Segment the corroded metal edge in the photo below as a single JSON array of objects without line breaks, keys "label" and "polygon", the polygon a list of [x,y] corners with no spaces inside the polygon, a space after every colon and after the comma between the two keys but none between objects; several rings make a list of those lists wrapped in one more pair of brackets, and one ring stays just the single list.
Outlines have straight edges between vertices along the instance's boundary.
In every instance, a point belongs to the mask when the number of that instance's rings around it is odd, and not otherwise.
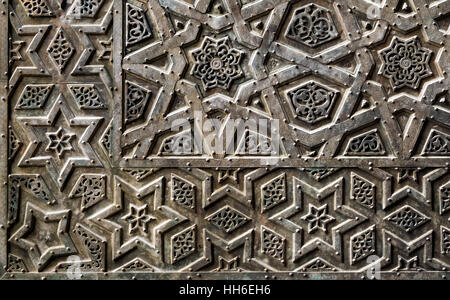
[{"label": "corroded metal edge", "polygon": [[[376,19],[378,24],[379,29],[376,40],[371,40],[370,46],[375,45],[384,41],[387,42],[391,33],[390,26],[393,22],[392,28],[399,27],[400,31],[408,32],[417,26],[423,24],[413,24],[416,22],[410,22],[413,16],[406,17],[399,13],[395,18],[405,19],[405,25],[397,24],[397,20],[393,21],[397,11],[396,5],[389,4],[389,5],[370,3],[372,4],[362,1],[351,1],[348,3],[350,1],[316,1],[316,3],[325,2],[333,3],[337,15],[346,30],[342,31],[348,33],[346,39],[350,40],[350,44],[354,42],[359,42],[352,48],[360,55],[360,50],[367,48],[364,44],[358,43],[365,37],[369,38],[370,34],[362,34],[358,28],[360,27],[357,22],[358,20],[352,16],[353,14],[356,18],[356,13],[365,15],[368,14],[370,9],[382,9],[383,13],[383,19],[380,14]],[[289,166],[293,164],[299,164],[303,166],[314,167],[322,166],[333,167],[337,167],[349,165],[358,166],[367,166],[367,161],[377,167],[405,167],[409,166],[420,167],[430,167],[432,166],[439,167],[444,165],[448,162],[442,158],[429,157],[425,159],[413,157],[409,151],[409,146],[407,147],[400,146],[397,142],[393,142],[398,138],[392,138],[391,144],[397,145],[395,151],[396,155],[383,155],[383,157],[371,157],[367,156],[363,159],[360,157],[344,157],[334,156],[338,153],[334,151],[339,149],[332,147],[327,151],[328,155],[315,157],[304,157],[304,160],[284,157],[278,157],[281,161],[278,165],[282,167]],[[116,158],[113,166],[126,168],[137,167],[146,167],[150,168],[157,167],[163,167],[169,165],[175,167],[183,167],[187,166],[198,167],[231,167],[254,166],[256,167],[265,164],[265,159],[259,159],[244,157],[234,158],[236,157],[226,157],[226,159],[214,159],[212,155],[193,157],[177,156],[179,157],[156,157],[156,155],[148,153],[148,149],[142,150],[142,148],[138,151],[139,155],[135,154],[137,150],[130,150],[129,156],[124,157],[117,162]],[[262,11],[255,8],[258,6],[265,7],[259,3],[253,3],[242,8],[243,12],[245,10],[244,16],[238,20],[230,21],[230,23],[226,22],[222,25],[216,24],[219,29],[215,28],[216,32],[224,32],[228,26],[232,24],[243,29],[246,25],[250,26],[250,20],[257,17]],[[134,144],[143,138],[138,135],[143,134],[143,130],[147,127],[151,128],[150,132],[161,129],[159,124],[148,122],[145,126],[139,127],[139,126],[132,130],[133,135],[129,135],[130,131],[126,130],[122,130],[124,137],[130,137],[122,140],[114,138],[113,143],[123,142],[124,149],[132,149]],[[132,50],[124,43],[124,51],[130,50],[131,52],[124,57],[125,60],[124,79],[128,73],[138,75],[142,73],[138,72],[136,73],[131,65],[137,66],[142,64],[142,53]],[[293,63],[302,65],[303,59],[299,57],[305,57],[300,50],[297,54],[287,55],[291,51],[289,46],[284,47],[280,47],[283,43],[279,44],[275,38],[273,40],[269,38],[267,44],[275,45],[273,46],[281,49],[277,51],[273,50],[272,53],[278,55],[283,58],[288,60],[292,60]],[[189,7],[190,10],[198,12],[195,7],[188,6],[185,2],[183,5],[177,3],[180,1],[159,1],[162,5],[164,13],[163,16],[160,12],[156,15],[163,19],[167,12],[167,18],[172,13],[183,14],[183,9]],[[435,27],[427,25],[424,29],[426,38],[431,42],[445,46],[445,36]],[[252,45],[257,48],[261,46],[260,40],[256,37],[256,42],[251,41],[252,34],[247,33],[238,29],[236,33],[242,44]],[[283,18],[285,9],[289,5],[295,6],[298,1],[282,1],[270,4],[276,8],[277,18]],[[429,19],[437,19],[437,14],[428,12],[423,15],[425,10],[418,10],[417,15],[428,22],[434,22]],[[381,93],[382,85],[378,85],[380,89],[378,93],[373,90],[364,88],[364,90],[375,97],[380,99],[384,98],[383,93]],[[384,114],[380,112],[380,116],[374,112],[374,120],[379,118],[389,120],[391,117],[387,109],[383,109]],[[365,65],[368,70],[373,68],[378,63],[372,62],[367,65],[363,63],[371,60],[369,59],[363,59],[361,65]],[[254,64],[254,70],[258,70],[265,62],[262,60],[253,60]],[[266,78],[266,75],[261,74],[258,76],[253,76],[257,79],[252,84],[258,85],[262,78]],[[437,11],[439,11],[439,16],[447,14],[446,8],[437,6]],[[190,92],[183,92],[184,96],[196,98],[197,93],[193,92],[195,89]],[[193,21],[199,21],[201,24],[205,23],[201,19],[195,20],[200,17],[195,17],[189,13],[185,14]],[[311,70],[323,63],[318,60],[311,66]],[[162,38],[161,44],[164,44],[172,39],[170,37],[166,37],[166,39]],[[346,124],[339,122],[337,123],[347,130],[350,130],[346,122]],[[328,53],[329,56],[333,57],[332,51],[339,49],[331,47]],[[235,113],[236,117],[242,117],[246,113]],[[125,123],[120,122],[118,126],[122,126],[126,129],[127,127]],[[181,77],[175,80],[180,80],[183,74],[177,72],[174,73]],[[300,158],[303,155],[289,153],[294,157],[296,156]],[[160,81],[159,79],[153,78],[149,75],[147,79]],[[339,130],[334,126],[325,126],[329,129],[336,128],[333,130]],[[127,17],[125,17],[124,28],[127,28]],[[330,64],[335,59],[327,59],[327,64]],[[370,86],[372,80],[367,79],[367,86]],[[244,42],[242,36],[248,37],[248,41]],[[188,56],[188,64],[194,64],[189,57]],[[397,128],[399,126],[391,126],[394,124],[390,122],[388,127],[393,127]],[[277,90],[276,84],[271,84],[271,88],[275,88]],[[280,119],[286,114],[281,114],[276,118]],[[338,146],[339,143],[335,140],[332,144]],[[115,145],[115,149],[121,149],[121,146]],[[117,117],[121,118],[122,114],[118,112]],[[132,64],[125,62],[130,59],[133,63]],[[344,74],[347,75],[353,78],[354,74]],[[356,127],[363,127],[367,125],[361,124]],[[263,52],[268,53],[268,49],[266,49],[261,52]],[[367,119],[368,115],[366,116],[360,118],[362,119]],[[317,146],[318,144],[313,143],[309,145],[310,148],[313,144]],[[237,12],[235,11],[231,12],[231,16]],[[116,156],[119,152],[116,150],[114,152]],[[119,135],[121,132],[120,130],[115,133]],[[259,88],[255,88],[254,95]],[[324,72],[320,75],[322,76],[327,73]],[[353,87],[361,91],[361,88]],[[322,128],[316,132],[322,132]],[[359,83],[366,82],[366,79]],[[303,139],[299,135],[299,140]],[[207,160],[208,164],[205,164],[205,160]],[[294,81],[295,76],[291,77]],[[366,75],[372,72],[368,71]],[[245,86],[239,86],[245,89]],[[261,85],[260,88],[261,88],[266,87]],[[127,98],[124,94],[124,100]],[[287,14],[285,18],[289,18]],[[371,20],[375,18],[369,17]],[[182,85],[184,81],[180,81]],[[237,99],[233,99],[237,103]],[[119,129],[117,125],[115,129]],[[316,139],[315,135],[312,139]],[[414,14],[414,19],[417,17]],[[322,52],[319,56],[322,57]],[[173,80],[173,78],[168,80],[169,81]],[[361,159],[365,162],[360,162]],[[397,3],[394,0],[393,3]],[[285,2],[286,6],[283,6]],[[346,48],[349,45],[345,45]],[[137,56],[134,54],[140,54]],[[306,58],[310,58],[307,55]],[[431,118],[435,118],[432,115]],[[397,134],[396,136],[402,136]],[[328,135],[324,135],[325,138]],[[139,148],[142,146],[136,146]],[[125,113],[126,109],[123,110]]]},{"label": "corroded metal edge", "polygon": [[[122,47],[123,41],[122,33],[123,21],[123,1],[114,1],[114,5],[113,32],[117,34],[113,34],[113,57],[115,57],[113,60],[114,87],[113,92],[113,98],[114,104],[112,120],[111,122],[112,126],[112,134],[113,140],[120,139],[122,114],[122,95],[123,91],[122,84],[123,77],[122,70],[122,58],[124,55]],[[112,157],[111,159],[114,166],[118,165],[121,158],[120,153],[121,153],[120,144],[118,143],[112,143],[111,146]],[[119,136],[114,136],[117,132]]]},{"label": "corroded metal edge", "polygon": [[[83,273],[85,279],[138,279],[253,279],[364,279],[364,273],[358,272],[308,273],[290,273],[286,272],[264,273],[245,272],[234,274],[220,272],[216,274],[206,273],[165,273]],[[7,181],[7,153],[6,149],[8,137],[7,133],[8,101],[0,104],[0,116],[4,118],[0,122],[0,133],[5,135],[5,143],[0,141],[0,225],[5,224],[7,212],[6,205],[7,189],[3,182]],[[122,114],[121,106],[122,100],[122,84],[120,79],[122,75],[122,60],[117,58],[114,62],[114,74],[116,89],[114,93],[114,101],[116,116],[113,125],[114,132],[120,135],[121,130],[119,121]],[[408,272],[394,273],[390,272],[383,275],[382,279],[448,279],[449,272]],[[68,279],[65,273],[30,273],[28,274],[11,274],[18,279]],[[7,95],[7,61],[4,56],[0,56],[0,97]],[[304,166],[314,166],[325,165],[329,167],[345,166],[356,159],[344,160],[337,165],[330,164],[333,161],[322,160],[318,162],[312,158],[307,161],[296,160]],[[122,32],[122,7],[122,1],[114,1],[114,32]],[[441,166],[443,159],[432,159],[432,163],[425,159],[417,162],[404,161],[398,165],[408,167],[415,166]],[[0,267],[6,262],[7,238],[0,228]],[[122,36],[117,34],[114,38],[114,51],[118,56],[122,56]],[[4,16],[9,14],[0,14],[0,25],[5,25],[3,30],[0,30],[0,38],[8,38],[7,26],[8,22]],[[388,159],[384,158],[375,161],[374,165],[379,167],[384,165],[389,166]],[[361,162],[361,167],[369,167],[374,166],[370,158]],[[245,161],[244,165],[250,163],[259,164],[260,160],[243,160],[236,162],[240,164]],[[167,165],[170,159],[165,158],[158,161],[159,165],[163,167]],[[118,148],[112,151],[120,161],[120,149]],[[293,162],[287,161],[281,161],[280,166],[290,166]],[[7,43],[1,46],[3,53],[8,53]],[[144,162],[138,161],[132,163],[141,168]],[[221,160],[213,160],[214,163],[222,163]],[[0,12],[4,12],[2,5],[0,3]],[[0,279],[4,270],[0,268]],[[113,143],[114,148],[117,143]],[[210,163],[210,167],[215,166]],[[4,276],[9,278],[9,274]]]},{"label": "corroded metal edge", "polygon": [[6,205],[7,193],[7,185],[6,187],[8,168],[7,170],[8,156],[7,154],[8,140],[7,128],[8,124],[8,110],[7,91],[8,83],[7,79],[8,63],[8,2],[3,0],[0,4],[0,40],[3,41],[0,45],[0,128],[0,209],[0,277],[5,271],[7,259],[7,242],[6,221],[7,209]]},{"label": "corroded metal edge", "polygon": [[[355,158],[341,158],[343,157],[329,159],[317,158],[287,158],[285,157],[262,160],[257,158],[242,158],[230,160],[203,157],[203,158],[152,158],[152,160],[126,159],[121,159],[117,162],[120,164],[113,165],[117,168],[158,168],[170,166],[179,168],[188,167],[212,168],[217,167],[228,167],[233,168],[250,166],[255,168],[273,165],[274,160],[278,167],[286,168],[293,166],[299,166],[307,168],[312,167],[321,168],[325,167],[330,168],[350,167],[367,168],[371,167],[386,168],[418,168],[431,167],[435,168],[442,167],[448,167],[449,163],[447,158],[416,158],[408,160],[396,160],[393,162],[392,157],[368,157],[361,160],[361,157]],[[206,166],[204,160],[209,159]]]},{"label": "corroded metal edge", "polygon": [[[303,280],[369,280],[368,275],[364,272],[279,272],[275,273],[267,272],[245,272],[229,273],[223,272],[211,273],[207,272],[183,273],[170,272],[158,273],[139,272],[133,273],[91,273],[82,273],[81,280],[128,280],[132,279],[141,280],[150,280],[154,279],[165,280]],[[434,271],[436,272],[425,271],[421,272],[380,272],[379,280],[446,280],[450,279],[450,272]],[[12,274],[6,274],[0,279],[5,280],[17,279],[22,280],[63,280],[68,279],[65,273],[14,273]]]}]

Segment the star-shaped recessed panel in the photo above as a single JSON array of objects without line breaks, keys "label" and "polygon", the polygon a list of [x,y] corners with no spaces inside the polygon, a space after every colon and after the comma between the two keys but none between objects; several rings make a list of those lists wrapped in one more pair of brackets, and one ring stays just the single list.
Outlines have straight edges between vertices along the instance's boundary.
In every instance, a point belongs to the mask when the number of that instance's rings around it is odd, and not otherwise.
[{"label": "star-shaped recessed panel", "polygon": [[114,180],[114,191],[115,195],[113,204],[91,217],[94,222],[112,232],[112,248],[113,258],[115,259],[137,248],[147,251],[150,255],[163,258],[162,243],[162,234],[176,225],[186,220],[186,218],[175,210],[164,204],[164,178],[162,177],[141,187],[137,187],[132,185],[121,178],[116,176]]},{"label": "star-shaped recessed panel", "polygon": [[148,233],[147,224],[151,221],[158,219],[152,215],[148,214],[148,205],[138,206],[130,204],[129,209],[129,213],[124,216],[120,219],[127,221],[129,225],[128,230],[129,234],[133,234],[135,231],[139,231],[143,233]]},{"label": "star-shaped recessed panel", "polygon": [[60,126],[56,132],[47,132],[46,135],[49,141],[49,142],[45,150],[49,152],[54,151],[55,151],[60,159],[62,156],[63,158],[64,152],[68,152],[73,150],[73,148],[71,144],[71,141],[74,136],[74,134],[70,133],[66,133],[64,129]]},{"label": "star-shaped recessed panel", "polygon": [[300,219],[304,220],[308,222],[308,232],[311,233],[319,229],[325,232],[327,232],[327,224],[335,220],[332,216],[328,215],[327,210],[328,210],[328,206],[329,205],[325,204],[319,207],[317,207],[311,204],[309,204],[309,210],[307,214]]},{"label": "star-shaped recessed panel", "polygon": [[[22,122],[25,132],[29,134],[29,143],[25,152],[19,162],[19,167],[38,166],[45,166],[52,177],[61,189],[62,189],[71,171],[76,167],[101,167],[102,165],[90,144],[91,139],[102,119],[101,117],[86,117],[76,116],[65,102],[61,94],[52,107],[47,115],[32,117],[18,117],[18,120]],[[79,128],[85,128],[83,131]]]},{"label": "star-shaped recessed panel", "polygon": [[379,73],[390,80],[391,85],[395,90],[404,87],[408,87],[413,89],[417,89],[423,80],[433,74],[429,64],[431,58],[432,50],[422,47],[420,40],[416,37],[405,40],[398,37],[394,37],[390,45],[379,53],[382,60],[382,65]]},{"label": "star-shaped recessed panel", "polygon": [[29,202],[26,205],[25,214],[22,226],[10,237],[9,241],[28,252],[38,271],[41,271],[53,257],[70,255],[77,251],[68,232],[69,228],[69,224],[70,210],[50,211],[46,211]]},{"label": "star-shaped recessed panel", "polygon": [[[342,257],[342,234],[361,223],[366,219],[363,215],[343,203],[343,188],[344,184],[342,178],[335,181],[318,189],[301,180],[294,177],[293,184],[296,188],[294,191],[294,202],[290,206],[271,217],[270,220],[284,226],[289,230],[294,233],[294,260],[304,256],[312,251],[317,249],[332,254],[337,257]],[[306,206],[303,202],[313,202],[314,204],[310,203]]]}]

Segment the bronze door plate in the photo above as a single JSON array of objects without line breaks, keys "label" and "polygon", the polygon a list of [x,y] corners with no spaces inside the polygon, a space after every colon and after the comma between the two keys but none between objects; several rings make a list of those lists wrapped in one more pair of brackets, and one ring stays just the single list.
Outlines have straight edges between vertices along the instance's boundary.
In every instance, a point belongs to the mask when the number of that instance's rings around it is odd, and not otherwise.
[{"label": "bronze door plate", "polygon": [[316,0],[125,0],[12,0],[0,2],[0,82],[0,180],[0,278],[99,279],[119,278],[178,279],[347,279],[447,279],[450,265],[450,53],[450,0]]}]

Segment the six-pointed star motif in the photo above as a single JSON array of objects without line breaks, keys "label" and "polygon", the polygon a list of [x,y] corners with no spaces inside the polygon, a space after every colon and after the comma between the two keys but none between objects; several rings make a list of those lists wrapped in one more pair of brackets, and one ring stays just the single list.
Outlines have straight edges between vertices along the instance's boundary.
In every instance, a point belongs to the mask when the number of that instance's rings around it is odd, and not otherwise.
[{"label": "six-pointed star motif", "polygon": [[57,131],[55,132],[47,132],[46,135],[49,141],[49,142],[45,150],[49,152],[54,151],[55,151],[60,159],[63,157],[65,151],[69,151],[73,150],[73,148],[71,144],[71,141],[74,136],[74,134],[70,133],[66,133],[62,127],[59,127]]},{"label": "six-pointed star motif", "polygon": [[130,205],[128,214],[122,217],[122,219],[127,221],[129,224],[129,233],[131,234],[137,230],[142,231],[140,232],[146,233],[147,231],[147,223],[148,223],[153,220],[157,219],[151,215],[147,214],[147,211],[148,205],[138,206],[131,204]]},{"label": "six-pointed star motif", "polygon": [[311,204],[309,204],[309,213],[304,216],[300,219],[307,221],[308,223],[308,232],[311,233],[317,230],[317,229],[321,229],[322,231],[327,232],[327,224],[335,220],[336,219],[327,214],[327,204],[322,205],[324,206],[317,207]]},{"label": "six-pointed star motif", "polygon": [[[160,257],[163,255],[162,246],[162,234],[187,219],[187,218],[168,206],[164,204],[164,178],[161,177],[141,187],[137,187],[131,184],[116,175],[114,178],[114,203],[98,213],[90,217],[93,222],[107,229],[112,232],[112,246],[113,260],[131,251],[137,247],[147,251],[150,255]],[[120,216],[127,207],[128,209],[124,215]]]},{"label": "six-pointed star motif", "polygon": [[[38,271],[42,270],[53,257],[69,255],[75,253],[76,249],[68,232],[69,224],[70,210],[50,211],[46,211],[27,201],[23,225],[10,237],[9,241],[28,252]],[[46,249],[42,249],[37,245],[37,241],[34,241],[27,237],[37,228],[36,223],[39,222],[48,223],[57,222],[57,227],[56,234],[60,243],[55,246],[46,247]]]},{"label": "six-pointed star motif", "polygon": [[[47,115],[35,117],[18,117],[17,119],[22,122],[25,132],[29,133],[29,139],[30,141],[26,150],[19,162],[19,167],[46,166],[48,171],[61,190],[74,167],[100,167],[102,165],[90,144],[90,140],[100,122],[104,118],[100,117],[82,117],[76,116],[65,102],[61,94],[52,107]],[[85,127],[84,131],[79,137],[74,134],[67,134],[69,128],[74,129],[78,127]],[[61,117],[65,123],[64,128],[55,125]],[[40,144],[47,145],[46,153],[39,152]],[[53,149],[57,154],[57,158],[51,155],[53,151],[47,152]],[[81,153],[75,151],[74,144],[76,144]],[[62,155],[69,150],[71,155]],[[73,144],[69,142],[73,140]]]},{"label": "six-pointed star motif", "polygon": [[[293,234],[294,254],[294,261],[317,249],[335,256],[341,257],[342,253],[342,244],[343,238],[342,234],[366,220],[366,217],[343,203],[344,198],[343,187],[343,178],[338,179],[319,189],[318,189],[299,179],[294,177],[293,184],[297,189],[294,193],[293,203],[285,209],[269,218],[276,223],[286,226]],[[318,229],[319,223],[314,227],[309,226],[308,230],[296,222],[288,219],[298,214],[301,210],[305,196],[315,199],[314,202],[323,203],[327,197],[333,196],[332,203],[328,203],[333,214],[336,218],[329,216],[323,219],[323,227],[331,220],[328,217],[335,221],[331,229],[323,234],[324,235],[313,232]],[[303,212],[304,217],[316,216],[315,219],[328,214],[324,210],[324,206],[316,207],[310,204],[308,213]],[[344,220],[337,220],[338,215],[344,218]],[[311,208],[314,207],[317,212],[317,215]]]}]

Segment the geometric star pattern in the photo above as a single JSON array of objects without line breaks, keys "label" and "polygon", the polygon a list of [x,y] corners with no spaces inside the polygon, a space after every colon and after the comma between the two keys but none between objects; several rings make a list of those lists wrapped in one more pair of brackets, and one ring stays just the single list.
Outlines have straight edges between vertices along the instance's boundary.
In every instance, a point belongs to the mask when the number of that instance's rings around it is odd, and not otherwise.
[{"label": "geometric star pattern", "polygon": [[[19,161],[19,166],[24,167],[41,166],[45,166],[53,179],[61,189],[74,168],[79,167],[100,167],[102,164],[93,150],[91,144],[92,135],[100,124],[102,117],[94,117],[76,116],[67,105],[62,95],[59,95],[47,115],[32,117],[17,117],[29,135],[29,141],[28,146]],[[75,130],[75,128],[84,128],[77,136],[68,130]],[[41,145],[45,146],[46,153],[39,150]],[[75,149],[72,143],[77,145],[78,151],[74,151]],[[52,155],[53,150],[57,155]],[[63,125],[58,126],[60,121]]]},{"label": "geometric star pattern", "polygon": [[159,257],[163,255],[162,246],[162,234],[176,225],[186,220],[186,218],[175,210],[164,204],[163,194],[164,182],[164,178],[160,178],[141,187],[136,187],[131,185],[119,177],[114,177],[114,203],[99,212],[90,218],[101,226],[104,226],[112,232],[112,244],[113,258],[116,259],[134,249],[139,248],[149,252],[152,255]]},{"label": "geometric star pattern", "polygon": [[334,218],[328,215],[327,212],[327,206],[326,204],[318,208],[313,205],[309,204],[309,210],[308,214],[301,218],[304,220],[308,222],[308,231],[311,232],[316,231],[314,230],[320,229],[325,232],[327,231],[326,226],[326,224],[331,222],[335,219]]},{"label": "geometric star pattern", "polygon": [[[441,279],[450,277],[450,128],[449,1],[397,0],[246,1],[114,0],[73,1],[64,6],[56,1],[13,0],[0,2],[0,37],[5,38],[0,48],[0,200],[0,242],[0,278],[43,278],[72,279],[73,270],[79,270],[84,278],[101,279],[114,278],[228,279],[367,278],[379,270],[382,279]],[[246,128],[237,128],[238,121],[245,121]]]},{"label": "geometric star pattern", "polygon": [[62,157],[65,151],[71,151],[73,148],[70,143],[71,138],[72,140],[73,134],[69,134],[65,133],[63,129],[60,126],[57,131],[53,133],[46,133],[47,136],[49,140],[48,146],[46,147],[46,151],[55,151],[58,155],[58,157]]},{"label": "geometric star pattern", "polygon": [[[27,203],[25,211],[25,214],[22,226],[10,237],[9,241],[18,246],[28,253],[34,264],[38,270],[42,270],[51,260],[53,258],[57,256],[67,256],[76,252],[75,246],[68,231],[70,227],[70,210],[49,211],[43,210],[37,206],[31,203]],[[47,243],[51,236],[38,236],[38,241],[34,240],[30,238],[31,232],[40,227],[34,223],[40,223],[41,222],[45,224],[56,223],[54,231],[58,240],[55,245],[44,247],[41,246],[39,240],[45,239]]]}]

